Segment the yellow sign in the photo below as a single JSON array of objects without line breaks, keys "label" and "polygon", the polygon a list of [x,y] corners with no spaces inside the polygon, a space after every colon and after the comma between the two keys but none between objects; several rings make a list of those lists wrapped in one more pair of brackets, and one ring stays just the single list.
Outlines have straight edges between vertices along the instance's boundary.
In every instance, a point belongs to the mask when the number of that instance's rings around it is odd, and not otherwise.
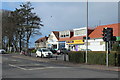
[{"label": "yellow sign", "polygon": [[65,43],[70,44],[84,44],[84,41],[82,40],[74,40],[72,41],[68,41]]},{"label": "yellow sign", "polygon": [[75,45],[76,44],[79,44],[84,43],[83,40],[74,40]]}]

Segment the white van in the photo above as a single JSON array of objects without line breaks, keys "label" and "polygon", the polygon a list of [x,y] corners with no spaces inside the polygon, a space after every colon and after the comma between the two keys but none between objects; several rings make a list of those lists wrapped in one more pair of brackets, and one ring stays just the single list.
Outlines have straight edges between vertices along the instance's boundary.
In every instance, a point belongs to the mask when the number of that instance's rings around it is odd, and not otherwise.
[{"label": "white van", "polygon": [[45,48],[41,48],[37,50],[36,53],[36,57],[42,57],[40,58],[45,57],[52,57],[53,55],[53,54],[49,49]]}]

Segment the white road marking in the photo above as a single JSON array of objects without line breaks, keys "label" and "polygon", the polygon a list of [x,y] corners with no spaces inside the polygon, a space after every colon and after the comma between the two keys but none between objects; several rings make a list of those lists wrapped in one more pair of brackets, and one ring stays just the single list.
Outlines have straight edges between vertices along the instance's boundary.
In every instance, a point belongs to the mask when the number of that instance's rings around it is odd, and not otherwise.
[{"label": "white road marking", "polygon": [[14,61],[18,61],[16,60],[11,60]]},{"label": "white road marking", "polygon": [[10,64],[8,65],[14,67],[24,70],[28,70],[27,69],[14,65]]},{"label": "white road marking", "polygon": [[[16,68],[22,69],[22,70],[41,70],[41,69],[55,69],[55,68],[71,68],[71,67],[52,67],[52,66],[51,67],[42,67],[42,68],[31,68],[31,69],[26,69],[26,68],[18,67],[22,65],[16,66],[16,65],[9,64],[9,66],[16,67]],[[23,66],[23,65],[22,66]]]},{"label": "white road marking", "polygon": [[46,67],[42,68],[38,68],[26,69],[29,70],[35,70],[46,69],[50,69],[61,68],[72,68],[70,67]]}]

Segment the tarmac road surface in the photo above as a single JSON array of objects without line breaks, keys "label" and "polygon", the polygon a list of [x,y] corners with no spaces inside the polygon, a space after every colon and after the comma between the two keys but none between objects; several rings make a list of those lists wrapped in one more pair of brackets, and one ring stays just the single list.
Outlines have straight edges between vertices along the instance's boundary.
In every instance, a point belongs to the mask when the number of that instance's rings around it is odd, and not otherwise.
[{"label": "tarmac road surface", "polygon": [[[78,67],[73,66],[69,66],[62,64],[58,64],[59,62],[59,60],[57,64],[45,61],[45,60],[49,60],[48,59],[44,59],[32,57],[32,58],[27,57],[27,58],[25,57],[20,55],[8,54],[4,54],[2,57],[2,78],[118,78],[118,72],[114,71],[109,71],[93,69],[84,68],[79,66],[80,67],[76,66]],[[23,57],[25,58],[19,58],[19,56],[22,57]],[[12,57],[14,56],[18,56],[18,57]]]}]

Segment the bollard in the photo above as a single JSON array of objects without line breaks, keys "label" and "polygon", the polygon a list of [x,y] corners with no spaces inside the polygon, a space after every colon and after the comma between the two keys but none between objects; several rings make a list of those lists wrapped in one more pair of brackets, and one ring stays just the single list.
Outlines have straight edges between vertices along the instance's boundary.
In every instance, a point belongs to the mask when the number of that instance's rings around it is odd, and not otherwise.
[{"label": "bollard", "polygon": [[66,61],[66,53],[64,53],[64,61]]},{"label": "bollard", "polygon": [[48,57],[50,60],[50,53],[48,53]]},{"label": "bollard", "polygon": [[56,59],[57,61],[57,57],[56,55]]}]

